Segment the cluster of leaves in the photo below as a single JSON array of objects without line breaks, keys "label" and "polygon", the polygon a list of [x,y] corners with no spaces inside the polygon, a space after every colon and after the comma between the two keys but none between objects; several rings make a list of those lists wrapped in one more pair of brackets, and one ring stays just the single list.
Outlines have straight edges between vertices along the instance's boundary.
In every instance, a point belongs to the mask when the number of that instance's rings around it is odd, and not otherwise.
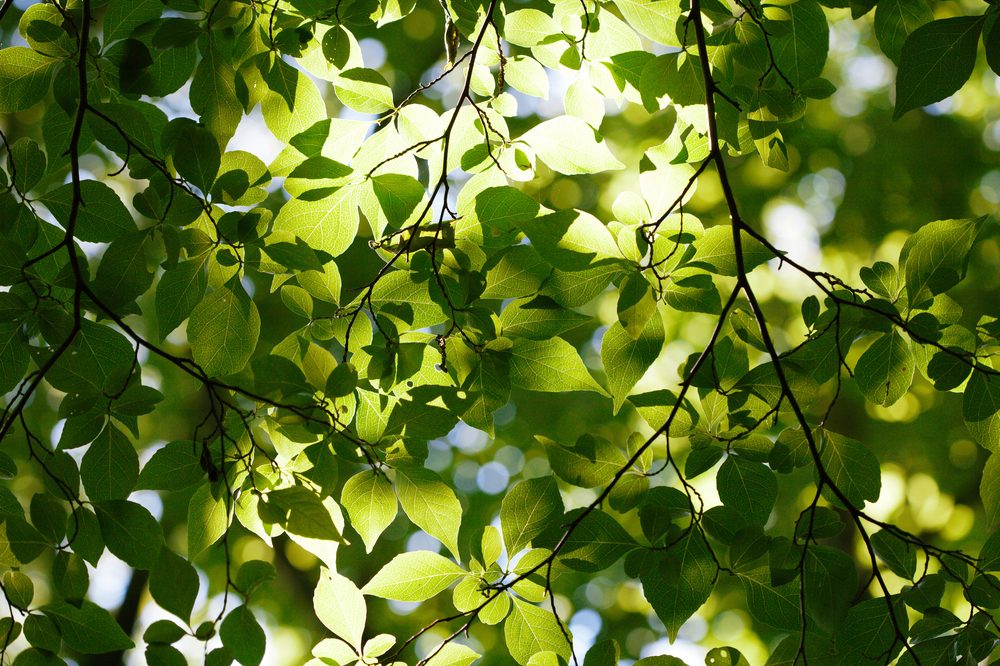
[{"label": "cluster of leaves", "polygon": [[[511,659],[532,666],[578,661],[558,594],[560,580],[620,565],[641,587],[671,640],[717,589],[736,584],[761,631],[786,634],[768,663],[935,663],[944,658],[984,659],[1000,641],[992,611],[1000,607],[1000,539],[990,539],[978,557],[942,548],[864,511],[881,494],[879,461],[866,445],[826,425],[845,380],[874,405],[892,406],[919,375],[941,392],[960,392],[968,431],[990,452],[1000,446],[1000,378],[988,360],[1000,337],[1000,320],[986,316],[971,330],[947,292],[959,283],[987,218],[930,222],[907,239],[895,264],[880,261],[861,271],[861,285],[789,260],[741,216],[726,160],[748,155],[780,170],[790,163],[783,131],[835,88],[824,78],[831,8],[848,5],[857,19],[875,7],[874,30],[885,53],[899,63],[896,115],[953,94],[972,73],[981,34],[989,66],[1000,72],[998,4],[978,16],[936,19],[920,1],[775,2],[700,0],[562,0],[541,6],[456,0],[442,4],[447,64],[438,76],[401,94],[365,57],[359,39],[419,10],[415,2],[336,1],[69,0],[34,4],[18,15],[21,45],[0,49],[0,112],[12,116],[43,107],[40,123],[3,142],[0,207],[0,389],[7,396],[0,428],[0,472],[9,480],[36,469],[37,487],[0,488],[0,555],[9,616],[0,621],[4,646],[21,645],[15,664],[60,664],[62,655],[115,653],[135,645],[110,612],[88,599],[89,573],[107,551],[147,577],[151,599],[174,618],[155,621],[143,634],[148,664],[185,663],[177,643],[187,636],[205,642],[206,664],[260,664],[266,648],[254,594],[276,573],[269,561],[234,561],[230,541],[247,533],[276,550],[289,539],[323,563],[313,595],[314,614],[331,635],[315,642],[310,663],[467,665],[481,656],[460,637],[501,623]],[[497,524],[463,521],[463,497],[427,464],[429,441],[446,436],[460,422],[495,436],[497,411],[542,392],[575,401],[581,391],[646,420],[641,431],[619,441],[597,434],[520,443],[544,451],[552,474],[518,480],[502,498]],[[785,349],[776,344],[748,275],[757,268],[802,273],[817,291],[800,305],[806,337]],[[593,183],[633,165],[636,187],[617,196],[606,221],[585,210],[542,206],[530,186],[554,173]],[[355,532],[370,553],[402,507],[406,522],[442,543],[449,556],[426,550],[397,553],[363,585],[336,553]],[[608,99],[669,117],[668,133],[629,166],[600,134]],[[683,315],[714,321],[707,342],[681,367],[679,384],[636,394],[635,387],[664,351],[669,320]],[[426,603],[450,587],[454,609],[407,637],[369,631],[367,597]],[[592,304],[611,287],[618,309],[599,346],[603,370],[592,370],[567,337],[601,322]],[[271,163],[230,145],[242,118],[257,109],[283,149]],[[707,225],[683,208],[702,178],[720,184],[730,221]],[[526,123],[517,106],[549,95],[550,71],[570,79],[562,114]],[[781,490],[802,470],[812,475],[812,497],[784,524],[770,521]],[[170,395],[191,391],[199,400],[182,439],[157,417]],[[186,514],[186,538],[167,532],[135,491],[153,491]],[[202,607],[197,564],[224,560],[221,608]],[[1000,458],[990,458],[983,479],[983,500],[991,525],[1000,521]],[[586,653],[586,666],[617,665],[621,647],[606,639]],[[946,589],[960,589],[975,612],[963,620],[941,606]],[[708,508],[691,480],[712,471],[721,504]],[[735,649],[710,652],[708,664],[747,663]],[[187,99],[191,114],[167,114],[167,97]],[[857,563],[841,535],[846,529],[867,555]],[[36,604],[32,576],[45,576],[48,593]],[[428,648],[420,639],[443,626],[448,632]],[[134,442],[172,441],[145,452]],[[911,584],[890,590],[889,572]]]}]

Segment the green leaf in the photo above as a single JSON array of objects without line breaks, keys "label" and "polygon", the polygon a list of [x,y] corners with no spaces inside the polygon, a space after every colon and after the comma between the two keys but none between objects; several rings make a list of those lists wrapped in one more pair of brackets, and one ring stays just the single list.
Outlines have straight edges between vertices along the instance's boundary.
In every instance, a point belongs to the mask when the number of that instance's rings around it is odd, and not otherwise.
[{"label": "green leaf", "polygon": [[769,15],[777,25],[776,30],[780,30],[778,37],[772,38],[770,48],[773,53],[775,65],[795,86],[820,76],[825,65],[829,43],[829,26],[822,8],[817,0],[797,0],[793,2],[784,2],[776,7],[773,15]]},{"label": "green leaf", "polygon": [[128,305],[148,290],[152,283],[153,275],[147,268],[145,249],[147,234],[143,232],[134,232],[117,237],[108,247],[101,259],[93,285],[105,303],[114,308],[120,308]]},{"label": "green leaf", "polygon": [[362,589],[362,593],[400,601],[419,602],[433,597],[467,573],[451,560],[430,551],[415,551],[399,554],[383,567]]},{"label": "green leaf", "polygon": [[391,484],[386,477],[371,470],[365,470],[350,478],[345,484],[342,492],[341,503],[349,516],[351,524],[361,536],[369,553],[382,533],[392,522],[398,513],[397,500]]},{"label": "green leaf", "polygon": [[910,110],[936,102],[956,92],[971,76],[975,64],[978,42],[983,23],[982,17],[960,16],[932,21],[914,30],[903,44],[899,60],[899,69],[896,81],[896,101],[894,115],[897,119]]},{"label": "green leaf", "polygon": [[532,243],[532,247],[555,267],[561,270],[578,271],[593,265],[621,259],[621,253],[612,235],[605,225],[591,214],[576,210],[564,210],[521,222],[519,226]]},{"label": "green leaf", "polygon": [[467,377],[463,387],[471,391],[472,397],[471,405],[462,413],[462,418],[467,424],[480,429],[493,437],[494,432],[493,421],[493,414],[508,402],[510,395],[509,355],[486,350],[478,356],[478,361]]},{"label": "green leaf", "polygon": [[914,307],[924,300],[951,288],[964,278],[970,251],[980,228],[987,218],[981,217],[976,219],[950,220],[935,221],[923,226],[906,240],[900,252],[900,261],[910,302]]},{"label": "green leaf", "polygon": [[675,543],[656,560],[655,564],[643,567],[640,574],[644,595],[666,628],[669,639],[673,641],[684,622],[705,603],[713,590],[717,569],[707,542],[698,530],[692,528],[687,535]]},{"label": "green leaf", "polygon": [[563,502],[555,481],[550,475],[518,482],[505,494],[501,504],[500,519],[504,542],[507,547],[508,556],[512,556],[530,545],[531,541],[551,523],[562,517],[564,510]]},{"label": "green leaf", "polygon": [[781,631],[794,632],[799,630],[801,619],[798,582],[792,582],[774,586],[767,567],[762,567],[749,572],[738,574],[745,595],[748,611],[755,621]]},{"label": "green leaf", "polygon": [[152,569],[158,560],[163,543],[163,532],[159,524],[146,508],[136,503],[124,500],[113,500],[95,504],[100,529],[108,550],[113,554],[134,568],[146,570]]},{"label": "green leaf", "polygon": [[555,617],[551,612],[515,597],[510,614],[507,618],[504,627],[505,640],[511,655],[519,664],[526,665],[532,656],[540,652],[551,651],[569,660],[571,645],[560,629]]},{"label": "green leaf", "polygon": [[879,337],[858,360],[854,370],[858,387],[870,402],[888,407],[898,401],[908,390],[912,382],[915,366],[915,361],[910,343],[897,332],[893,331]]},{"label": "green leaf", "polygon": [[40,54],[31,49],[19,46],[0,49],[0,113],[8,114],[27,109],[42,99],[47,94],[54,69],[58,60]]},{"label": "green leaf", "polygon": [[486,287],[480,297],[485,298],[517,298],[535,294],[551,271],[551,266],[533,247],[526,245],[516,245],[498,252],[486,266]]},{"label": "green leaf", "polygon": [[391,89],[383,76],[375,70],[367,68],[354,68],[341,72],[334,86],[334,90],[337,96],[345,106],[361,113],[372,114],[378,114],[393,108],[394,104]]},{"label": "green leaf", "polygon": [[196,306],[190,316],[187,329],[189,341],[194,359],[209,376],[222,376],[236,373],[245,367],[255,348],[260,332],[261,323],[257,308],[242,287],[230,283],[211,292]]},{"label": "green leaf", "polygon": [[681,13],[681,7],[667,0],[616,0],[615,3],[625,20],[640,34],[654,41],[666,46],[680,46],[680,41],[677,35],[677,23]]},{"label": "green leaf", "polygon": [[[703,265],[722,275],[729,276],[738,276],[739,268],[734,248],[732,230],[727,224],[706,229],[704,235],[696,243],[697,252],[691,261],[691,265]],[[758,241],[745,231],[741,231],[741,242],[743,253],[744,268],[748,272],[757,266],[773,258],[773,254]]]},{"label": "green leaf", "polygon": [[665,337],[662,319],[658,312],[654,311],[636,339],[618,322],[614,322],[605,333],[601,348],[601,358],[607,374],[608,387],[613,398],[615,414],[620,409],[629,393],[658,357],[662,349]]},{"label": "green leaf", "polygon": [[611,515],[600,510],[593,510],[581,519],[583,509],[575,509],[568,512],[557,522],[551,522],[545,532],[537,538],[537,545],[551,550],[563,538],[568,526],[579,520],[576,527],[566,538],[559,555],[561,563],[580,571],[594,572],[603,570],[613,565],[619,559],[638,546],[636,542]]},{"label": "green leaf", "polygon": [[215,497],[211,485],[206,483],[196,489],[189,502],[187,520],[188,548],[188,559],[193,561],[219,540],[225,533],[229,523],[228,510],[224,499]]},{"label": "green leaf", "polygon": [[917,561],[916,551],[912,544],[885,530],[880,530],[871,536],[871,543],[876,554],[882,562],[886,564],[893,573],[907,580],[912,580],[916,571]]},{"label": "green leaf", "polygon": [[179,125],[173,149],[173,163],[179,175],[205,193],[209,193],[219,173],[221,158],[219,147],[211,131],[200,125],[190,121]]},{"label": "green leaf", "polygon": [[882,51],[894,62],[898,64],[905,41],[910,34],[923,25],[933,20],[933,13],[928,3],[924,0],[882,0],[877,4],[874,20],[874,30]]},{"label": "green leaf", "polygon": [[977,370],[973,372],[963,395],[963,416],[967,427],[977,442],[991,451],[1000,450],[1000,377]]},{"label": "green leaf", "polygon": [[313,249],[320,250],[334,256],[338,256],[344,253],[354,240],[357,233],[360,218],[358,211],[358,186],[348,185],[338,189],[328,196],[315,200],[293,199],[283,205],[274,220],[274,229],[290,233],[308,243]]},{"label": "green leaf", "polygon": [[[223,146],[233,135],[242,115],[242,106],[236,94],[236,73],[229,57],[226,55],[222,40],[202,39],[199,44],[202,57],[192,78],[189,97],[192,109],[200,116],[202,124],[210,130]],[[278,128],[283,134],[285,128]]]},{"label": "green leaf", "polygon": [[17,323],[0,323],[0,391],[6,393],[15,387],[22,379],[30,361],[30,357],[27,345],[21,334],[21,327]]},{"label": "green leaf", "polygon": [[72,649],[84,654],[99,654],[130,649],[135,646],[108,611],[89,601],[83,601],[79,607],[61,602],[47,605],[42,608],[43,612],[54,620],[59,628],[64,642]]},{"label": "green leaf", "polygon": [[984,467],[979,489],[987,519],[987,523],[990,528],[994,529],[1000,526],[1000,456],[994,454],[989,456]]},{"label": "green leaf", "polygon": [[291,66],[282,59],[276,58],[264,76],[268,89],[261,103],[261,111],[268,128],[281,141],[287,141],[321,121],[327,118],[326,106],[317,86],[305,73]]},{"label": "green leaf", "polygon": [[317,617],[330,631],[344,639],[357,649],[361,648],[362,637],[367,617],[367,611],[365,601],[361,592],[350,580],[339,574],[324,568],[321,572],[313,597],[313,605]]},{"label": "green leaf", "polygon": [[201,464],[200,446],[191,441],[182,440],[169,443],[155,451],[140,473],[136,488],[156,490],[177,490],[188,487],[206,479],[206,473]]},{"label": "green leaf", "polygon": [[[110,242],[122,235],[136,230],[136,225],[130,213],[116,193],[109,187],[103,183],[91,180],[83,180],[80,185],[82,206],[78,209],[75,231],[75,236],[80,240],[92,242]],[[71,184],[65,184],[47,193],[39,199],[49,210],[57,221],[65,228],[69,222],[73,193]]]},{"label": "green leaf", "polygon": [[560,337],[546,340],[515,339],[512,351],[510,371],[511,385],[528,390],[547,392],[582,391],[591,391],[606,395],[606,391],[598,384],[588,372],[575,348]]},{"label": "green leaf", "polygon": [[243,666],[258,666],[263,659],[266,645],[266,640],[264,632],[253,614],[244,604],[233,609],[222,621],[219,632],[223,644]]},{"label": "green leaf", "polygon": [[863,508],[865,500],[874,502],[878,499],[881,488],[881,475],[878,459],[860,442],[836,433],[826,432],[820,454],[821,461],[827,473],[851,504],[857,508]]},{"label": "green leaf", "polygon": [[519,138],[530,145],[547,165],[557,172],[568,175],[584,174],[623,169],[626,166],[617,160],[593,128],[580,119],[572,116],[560,116],[538,123]]},{"label": "green leaf", "polygon": [[203,297],[208,283],[207,275],[204,270],[207,254],[202,257],[182,262],[166,270],[161,277],[156,288],[155,305],[159,339],[162,340],[188,317]]},{"label": "green leaf", "polygon": [[27,137],[22,137],[13,143],[10,147],[9,163],[13,164],[13,180],[16,187],[21,191],[25,193],[32,189],[45,174],[47,163],[46,157],[35,141]]},{"label": "green leaf", "polygon": [[443,482],[437,474],[429,470],[417,468],[402,468],[396,470],[395,482],[397,495],[403,510],[413,523],[444,544],[455,557],[459,557],[457,538],[462,516],[462,507],[452,488]]},{"label": "green leaf", "polygon": [[716,479],[719,496],[725,505],[730,507],[744,517],[749,523],[763,525],[767,522],[777,498],[778,488],[777,479],[774,472],[764,464],[750,461],[740,456],[730,455],[721,465]]},{"label": "green leaf", "polygon": [[528,56],[517,55],[507,60],[505,71],[505,80],[509,85],[527,95],[544,99],[548,99],[549,87],[548,77],[545,68],[536,60]]},{"label": "green leaf", "polygon": [[129,37],[136,28],[151,20],[159,18],[164,10],[163,4],[158,0],[138,0],[134,2],[109,4],[108,9],[104,17],[104,42],[108,44],[119,39]]},{"label": "green leaf", "polygon": [[309,538],[338,541],[342,540],[329,511],[317,493],[301,485],[297,485],[270,491],[266,496],[269,505],[275,507],[283,513],[285,518],[283,526],[288,533]]},{"label": "green leaf", "polygon": [[560,29],[554,19],[549,15],[537,9],[519,9],[506,15],[504,23],[504,37],[510,43],[519,46],[529,47],[550,41],[560,33]]},{"label": "green leaf", "polygon": [[624,465],[627,460],[624,453],[612,443],[603,437],[587,434],[580,436],[573,447],[567,447],[537,434],[536,438],[545,445],[553,471],[561,478],[569,483],[582,487],[596,487],[608,484],[614,476]]},{"label": "green leaf", "polygon": [[80,475],[90,501],[125,500],[135,487],[139,474],[139,461],[135,449],[125,434],[116,426],[109,422],[103,431],[96,438],[84,456],[80,466]]},{"label": "green leaf", "polygon": [[544,340],[556,337],[581,325],[588,320],[587,316],[562,307],[550,298],[542,296],[526,298],[516,300],[507,305],[500,314],[500,322],[504,335],[511,338],[527,338],[537,340]]},{"label": "green leaf", "polygon": [[149,590],[154,599],[161,607],[188,622],[199,590],[199,578],[193,566],[186,560],[165,547],[161,550],[158,562],[151,572],[149,578]]},{"label": "green leaf", "polygon": [[467,646],[457,643],[449,643],[444,645],[436,654],[427,661],[427,666],[469,666],[482,656]]}]

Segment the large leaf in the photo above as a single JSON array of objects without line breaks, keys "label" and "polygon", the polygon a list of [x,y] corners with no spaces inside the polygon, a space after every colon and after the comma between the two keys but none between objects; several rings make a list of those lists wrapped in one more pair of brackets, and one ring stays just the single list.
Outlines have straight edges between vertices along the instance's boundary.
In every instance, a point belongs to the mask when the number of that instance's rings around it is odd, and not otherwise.
[{"label": "large leaf", "polygon": [[43,613],[54,620],[58,626],[62,638],[69,647],[83,654],[99,654],[130,649],[134,646],[133,642],[123,631],[109,611],[89,601],[83,601],[78,607],[64,602],[53,603],[42,608]]},{"label": "large leaf", "polygon": [[530,544],[533,538],[539,534],[552,522],[562,516],[564,509],[563,502],[556,483],[552,477],[547,476],[522,481],[513,486],[505,495],[501,505],[500,520],[508,555],[512,556]]},{"label": "large leaf", "polygon": [[53,70],[57,60],[40,54],[31,49],[19,46],[0,49],[0,113],[8,114],[29,108],[42,99],[47,94]]},{"label": "large leaf", "polygon": [[619,410],[629,393],[658,357],[663,346],[665,337],[662,319],[658,312],[654,311],[637,337],[633,338],[620,322],[614,322],[605,333],[601,349],[601,357],[607,374],[609,390],[613,398],[615,413]]},{"label": "large leaf", "polygon": [[832,432],[826,432],[820,453],[820,459],[827,473],[846,498],[854,507],[861,508],[866,500],[874,502],[878,499],[881,488],[881,474],[878,459],[860,442]]},{"label": "large leaf", "polygon": [[512,352],[510,371],[511,384],[524,389],[543,392],[592,391],[605,395],[605,391],[590,375],[575,349],[563,339],[557,337],[546,340],[532,340],[520,339],[516,340]]},{"label": "large leaf", "polygon": [[537,125],[521,136],[521,140],[529,144],[549,167],[556,171],[567,175],[597,173],[605,171],[623,169],[624,165],[614,157],[604,141],[597,135],[595,130],[578,118],[571,116],[558,116]]},{"label": "large leaf", "polygon": [[909,389],[914,375],[915,363],[913,352],[909,341],[896,332],[892,331],[879,337],[860,357],[855,367],[855,378],[862,392],[869,401],[888,407],[898,401]]},{"label": "large leaf", "polygon": [[415,551],[400,554],[384,566],[362,589],[363,593],[394,600],[416,602],[431,598],[464,575],[465,571],[451,560],[429,551]]},{"label": "large leaf", "polygon": [[992,451],[1000,450],[1000,376],[980,371],[974,371],[969,381],[963,397],[963,417],[973,437],[983,446]]},{"label": "large leaf", "polygon": [[371,551],[382,532],[386,529],[397,515],[397,500],[391,484],[385,476],[370,470],[365,470],[348,479],[343,488],[341,502],[349,517],[351,524],[360,535],[365,544],[367,552]]},{"label": "large leaf", "polygon": [[313,603],[316,615],[329,630],[347,641],[358,650],[360,646],[367,616],[367,610],[364,598],[360,590],[346,577],[327,569],[323,569],[314,592]]},{"label": "large leaf", "polygon": [[692,530],[656,559],[654,564],[643,567],[640,571],[643,593],[666,628],[670,640],[674,640],[682,624],[707,601],[714,587],[717,568],[708,544],[697,528]]},{"label": "large leaf", "polygon": [[108,550],[113,554],[134,568],[148,570],[155,566],[164,543],[162,529],[159,524],[146,508],[136,503],[124,500],[112,500],[95,505],[101,532]]},{"label": "large leaf", "polygon": [[911,304],[918,305],[925,299],[948,290],[964,278],[971,248],[981,226],[987,218],[983,217],[977,219],[943,220],[927,223],[906,240],[900,253],[900,259]]},{"label": "large leaf", "polygon": [[961,16],[936,20],[915,29],[904,42],[899,60],[899,69],[896,81],[896,101],[894,118],[899,118],[908,111],[940,100],[956,92],[971,76],[975,64],[978,42],[983,23],[982,18]]},{"label": "large leaf", "polygon": [[187,330],[194,359],[209,376],[218,376],[232,374],[244,368],[255,348],[260,332],[261,323],[257,308],[240,285],[227,284],[211,292],[194,308],[189,320]]},{"label": "large leaf", "polygon": [[416,468],[403,468],[396,471],[396,488],[400,503],[404,511],[413,523],[440,541],[457,557],[459,556],[457,538],[462,516],[462,507],[452,488],[443,482],[437,474],[429,470]]},{"label": "large leaf", "polygon": [[544,651],[552,651],[568,660],[571,652],[571,646],[564,635],[551,611],[534,605],[515,597],[511,611],[504,625],[504,633],[508,649],[512,657],[523,666],[527,665],[532,656]]}]

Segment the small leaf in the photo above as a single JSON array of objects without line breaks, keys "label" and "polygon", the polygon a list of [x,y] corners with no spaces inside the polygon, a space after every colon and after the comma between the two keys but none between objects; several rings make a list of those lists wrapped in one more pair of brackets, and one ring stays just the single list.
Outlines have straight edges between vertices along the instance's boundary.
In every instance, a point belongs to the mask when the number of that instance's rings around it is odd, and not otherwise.
[{"label": "small leaf", "polygon": [[670,640],[674,640],[682,624],[704,604],[712,592],[717,572],[717,567],[705,539],[698,530],[692,529],[687,535],[675,543],[657,559],[654,565],[646,566],[640,571],[643,593],[666,628]]},{"label": "small leaf", "polygon": [[619,322],[614,322],[605,333],[601,348],[601,357],[607,374],[609,389],[613,397],[614,409],[617,414],[629,393],[658,357],[662,349],[665,338],[663,323],[659,313],[654,311],[637,337],[633,337]]},{"label": "small leaf", "polygon": [[878,499],[881,487],[881,474],[878,459],[860,442],[832,432],[826,432],[820,455],[822,464],[833,481],[855,508],[862,508],[866,500],[874,502]]},{"label": "small leaf", "polygon": [[206,473],[201,464],[200,446],[191,441],[181,440],[172,442],[156,450],[140,472],[137,484],[138,489],[165,490],[177,490],[188,487],[206,479]]}]

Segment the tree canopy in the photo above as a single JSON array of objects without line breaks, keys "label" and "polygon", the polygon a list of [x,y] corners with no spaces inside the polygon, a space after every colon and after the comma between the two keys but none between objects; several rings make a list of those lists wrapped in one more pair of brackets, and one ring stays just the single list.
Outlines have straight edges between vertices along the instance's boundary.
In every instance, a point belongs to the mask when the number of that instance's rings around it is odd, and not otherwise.
[{"label": "tree canopy", "polygon": [[977,664],[1000,654],[1000,431],[1000,243],[994,216],[1000,197],[1000,8],[996,0],[272,0],[2,0],[0,7],[0,582],[0,665],[221,664],[572,666]]}]

